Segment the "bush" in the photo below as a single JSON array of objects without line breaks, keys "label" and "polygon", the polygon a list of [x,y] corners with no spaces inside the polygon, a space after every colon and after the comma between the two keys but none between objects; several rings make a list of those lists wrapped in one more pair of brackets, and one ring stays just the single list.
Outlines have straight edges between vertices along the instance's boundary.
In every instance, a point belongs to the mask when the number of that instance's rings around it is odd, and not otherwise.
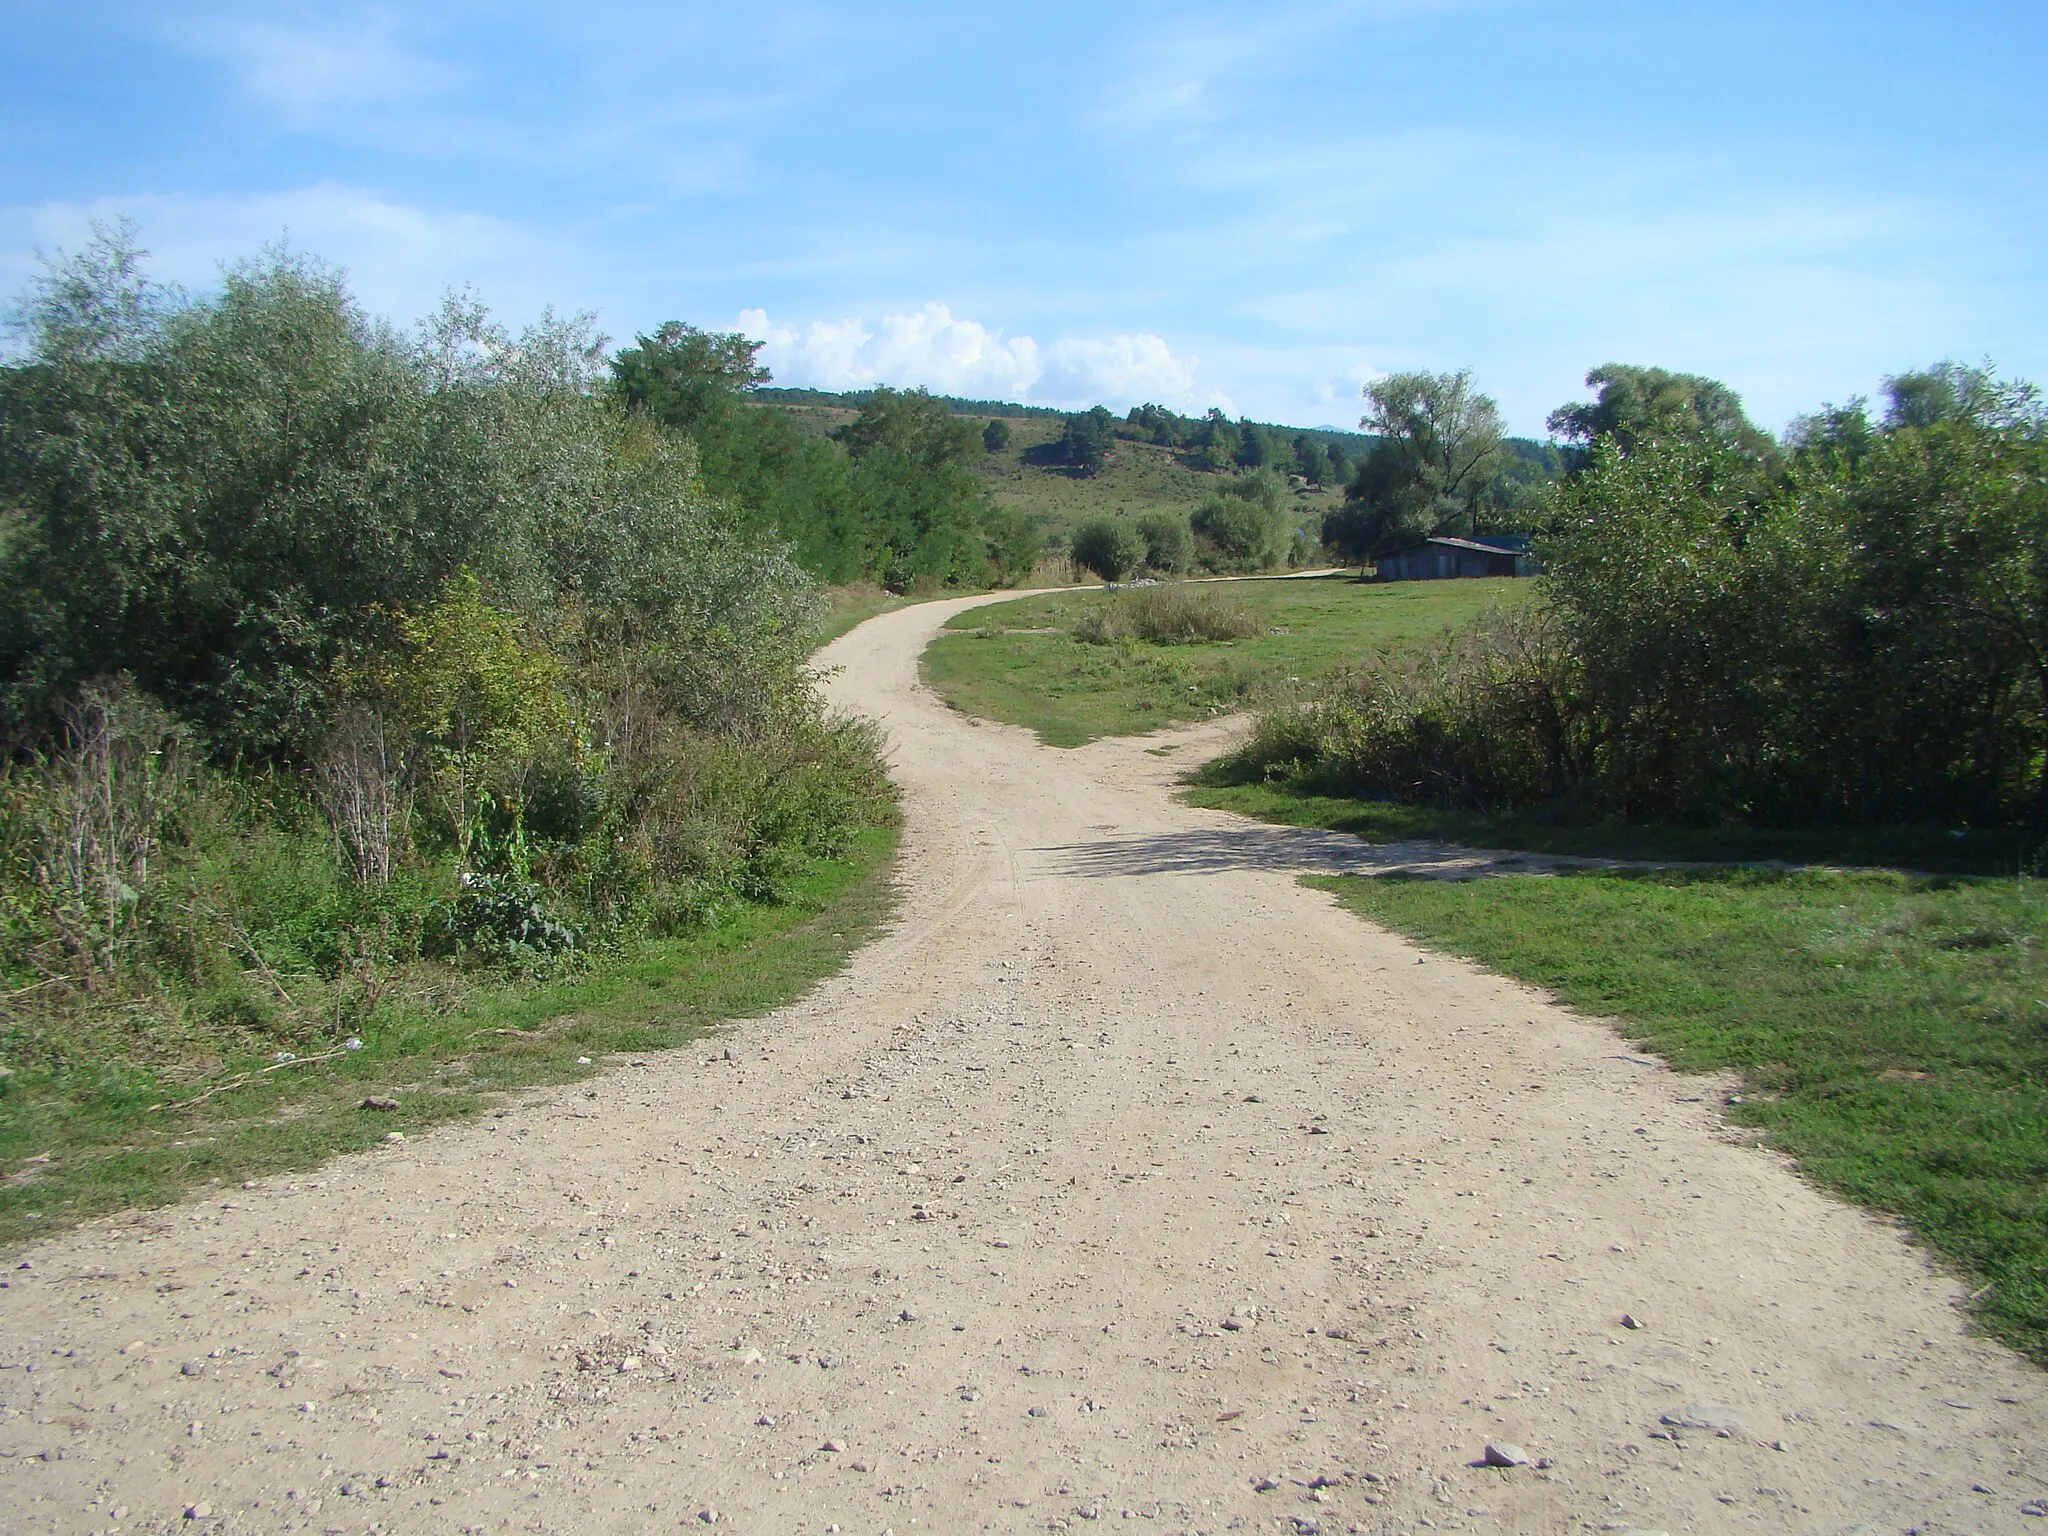
[{"label": "bush", "polygon": [[1200,544],[1199,559],[1204,568],[1226,573],[1243,573],[1271,567],[1285,560],[1292,531],[1285,481],[1269,469],[1239,476],[1199,506],[1191,518],[1191,527]]},{"label": "bush", "polygon": [[1285,779],[1331,792],[1378,795],[1451,808],[1500,810],[1525,809],[1573,790],[1584,781],[1589,740],[1583,710],[1575,703],[1574,672],[1552,620],[1539,610],[1514,609],[1493,614],[1427,648],[1378,654],[1354,672],[1330,679],[1307,698],[1290,701],[1261,713],[1249,742],[1208,770],[1214,782],[1238,783]]},{"label": "bush", "polygon": [[1121,592],[1092,607],[1075,625],[1075,638],[1089,644],[1108,644],[1127,639],[1165,645],[1192,644],[1250,637],[1263,633],[1266,625],[1258,612],[1243,602],[1212,592],[1197,593],[1177,584]]},{"label": "bush", "polygon": [[[1766,826],[1856,823],[2041,827],[2048,816],[2048,421],[2034,392],[1965,369],[1894,380],[1893,412],[1876,428],[1854,407],[1802,423],[1783,461],[1689,429],[1600,437],[1556,496],[1540,608],[1462,632],[1432,651],[1385,657],[1268,716],[1225,771],[1238,776],[1296,776],[1360,791],[1484,811],[1514,811],[1561,799],[1583,812],[1645,822]],[[1926,410],[1929,380],[1948,404]]]},{"label": "bush", "polygon": [[1146,542],[1137,530],[1124,520],[1095,516],[1076,527],[1072,538],[1071,553],[1075,564],[1110,582],[1122,581],[1142,566],[1146,555]]},{"label": "bush", "polygon": [[461,891],[438,911],[435,927],[442,951],[477,957],[497,964],[528,965],[549,961],[577,949],[583,935],[552,911],[540,886],[506,874],[480,875],[464,875]]},{"label": "bush", "polygon": [[1138,517],[1135,527],[1145,544],[1144,566],[1159,573],[1177,575],[1185,573],[1193,565],[1194,541],[1187,519],[1176,512],[1157,512]]},{"label": "bush", "polygon": [[[10,508],[0,564],[0,700],[11,756],[0,769],[0,977],[27,996],[0,1016],[7,1055],[221,1061],[250,1041],[320,1040],[368,1022],[397,976],[416,1000],[457,985],[442,959],[533,969],[768,900],[894,812],[873,731],[827,718],[806,668],[818,594],[788,552],[701,491],[695,451],[597,390],[595,348],[580,327],[547,321],[515,339],[455,303],[412,340],[361,315],[337,275],[304,260],[275,260],[233,272],[216,301],[150,303],[118,250],[65,266],[25,308],[32,360],[0,372],[0,497]],[[934,496],[924,429],[951,455],[954,418],[915,402],[871,417],[853,486],[890,478]],[[922,575],[1033,558],[1033,530],[946,515],[892,545]]]}]

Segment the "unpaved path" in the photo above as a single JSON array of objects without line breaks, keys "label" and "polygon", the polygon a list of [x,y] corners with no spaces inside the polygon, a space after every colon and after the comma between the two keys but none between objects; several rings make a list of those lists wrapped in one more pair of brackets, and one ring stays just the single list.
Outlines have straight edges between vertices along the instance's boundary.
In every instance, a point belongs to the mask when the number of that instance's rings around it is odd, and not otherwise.
[{"label": "unpaved path", "polygon": [[[1174,769],[1215,743],[1215,730],[1062,751],[949,714],[915,683],[916,658],[949,602],[886,614],[835,643],[837,700],[883,719],[909,796],[901,923],[807,1002],[726,1036],[320,1172],[88,1227],[38,1248],[0,1296],[0,1526],[9,1531],[635,1532],[720,1527],[758,1533],[1116,1530],[1974,1532],[2048,1528],[2021,1507],[2048,1492],[2048,1396],[2040,1374],[1959,1329],[1958,1292],[1883,1224],[1825,1198],[1722,1128],[1713,1085],[1633,1058],[1612,1033],[1511,984],[1374,931],[1294,881],[1337,843],[1181,807],[1166,792]],[[1487,1439],[1517,1442],[1548,1468],[1473,1469]],[[1742,1427],[1661,1429],[1659,1416],[1692,1402]]]}]

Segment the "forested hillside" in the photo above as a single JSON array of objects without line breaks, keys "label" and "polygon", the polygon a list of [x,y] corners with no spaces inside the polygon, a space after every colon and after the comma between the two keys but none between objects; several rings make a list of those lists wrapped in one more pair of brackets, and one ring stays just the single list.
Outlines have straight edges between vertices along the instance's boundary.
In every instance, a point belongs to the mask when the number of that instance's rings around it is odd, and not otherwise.
[{"label": "forested hillside", "polygon": [[[1218,409],[1190,418],[1153,403],[1134,407],[1120,418],[1101,405],[1080,412],[882,389],[840,393],[768,386],[749,340],[672,323],[620,355],[614,372],[629,404],[704,443],[706,484],[793,542],[811,570],[830,580],[875,579],[895,587],[974,582],[973,539],[956,539],[949,559],[945,528],[979,527],[985,552],[980,579],[999,585],[1022,579],[1029,555],[1072,556],[1078,534],[1086,548],[1101,548],[1105,520],[1133,546],[1149,540],[1189,546],[1188,559],[1164,562],[1073,559],[1059,568],[1079,574],[1250,570],[1334,556],[1364,561],[1390,543],[1439,531],[1521,531],[1529,527],[1559,460],[1551,445],[1502,436],[1497,411],[1460,376],[1451,376],[1480,415],[1457,429],[1485,428],[1470,445],[1485,471],[1456,490],[1454,515],[1385,514],[1372,508],[1415,465],[1416,408],[1404,415],[1392,389],[1368,400],[1367,430],[1302,429],[1227,417]],[[867,526],[851,464],[871,432],[859,420],[917,413],[950,486],[915,521],[888,532]],[[1247,499],[1264,504],[1274,528],[1215,540],[1202,532]],[[983,492],[980,504],[954,466],[971,466]],[[1431,376],[1397,375],[1394,390]]]}]

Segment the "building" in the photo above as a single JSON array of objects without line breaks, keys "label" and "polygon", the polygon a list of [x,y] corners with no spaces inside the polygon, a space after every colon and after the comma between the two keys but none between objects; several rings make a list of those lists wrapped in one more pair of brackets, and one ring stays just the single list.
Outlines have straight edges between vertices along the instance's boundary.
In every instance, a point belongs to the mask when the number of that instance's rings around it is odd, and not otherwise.
[{"label": "building", "polygon": [[1479,535],[1469,538],[1439,536],[1381,557],[1377,563],[1378,578],[1383,581],[1418,580],[1476,577],[1529,576],[1541,569],[1527,537],[1516,535]]}]

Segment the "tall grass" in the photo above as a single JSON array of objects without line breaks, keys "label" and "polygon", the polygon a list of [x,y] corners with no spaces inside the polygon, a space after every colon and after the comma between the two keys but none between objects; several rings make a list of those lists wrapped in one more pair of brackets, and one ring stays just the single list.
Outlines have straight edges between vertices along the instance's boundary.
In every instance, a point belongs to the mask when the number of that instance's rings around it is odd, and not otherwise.
[{"label": "tall grass", "polygon": [[1248,604],[1212,591],[1196,591],[1183,584],[1172,583],[1117,592],[1084,613],[1074,626],[1075,637],[1085,643],[1103,645],[1128,640],[1164,645],[1187,645],[1253,637],[1263,633],[1267,625],[1261,614]]},{"label": "tall grass", "polygon": [[120,687],[86,690],[68,741],[0,770],[0,1060],[15,1079],[126,1064],[199,1085],[245,1057],[320,1052],[372,1034],[381,1006],[401,997],[430,1008],[480,973],[531,977],[571,975],[643,941],[716,927],[746,904],[775,903],[821,859],[835,858],[893,813],[871,728],[797,712],[744,743],[669,722],[635,746],[620,742],[576,765],[538,761],[522,766],[524,800],[508,820],[501,797],[480,818],[466,849],[433,821],[406,780],[364,767],[316,775],[215,767],[192,749],[188,734],[142,695]]},{"label": "tall grass", "polygon": [[1305,788],[1386,796],[1446,808],[1495,811],[1521,810],[1579,789],[1586,775],[1586,736],[1569,685],[1570,669],[1550,622],[1540,609],[1517,607],[1491,612],[1427,645],[1376,651],[1356,668],[1330,675],[1308,693],[1284,700],[1260,715],[1246,744],[1204,772],[1212,785],[1292,780]]}]

